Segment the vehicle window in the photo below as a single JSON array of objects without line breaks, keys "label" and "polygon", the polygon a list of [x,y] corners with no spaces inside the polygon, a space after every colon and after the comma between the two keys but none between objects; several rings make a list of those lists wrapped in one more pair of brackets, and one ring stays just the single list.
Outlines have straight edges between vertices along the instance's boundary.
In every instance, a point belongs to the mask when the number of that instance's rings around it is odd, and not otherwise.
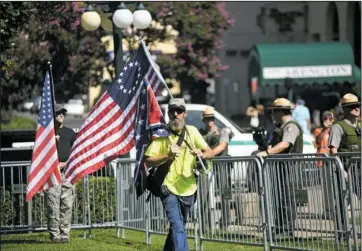
[{"label": "vehicle window", "polygon": [[81,105],[82,104],[82,100],[75,99],[71,99],[68,101],[68,105],[69,104]]},{"label": "vehicle window", "polygon": [[[186,124],[195,126],[199,130],[204,128],[205,126],[202,120],[202,112],[200,111],[188,111],[188,114],[186,118]],[[215,120],[215,124],[218,128],[222,128],[226,126],[221,122],[221,121],[216,118]]]}]

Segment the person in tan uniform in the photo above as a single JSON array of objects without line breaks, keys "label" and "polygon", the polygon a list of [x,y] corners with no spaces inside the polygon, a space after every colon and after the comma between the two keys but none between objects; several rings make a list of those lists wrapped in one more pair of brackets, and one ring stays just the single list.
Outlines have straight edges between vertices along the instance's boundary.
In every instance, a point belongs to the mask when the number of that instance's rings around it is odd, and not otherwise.
[{"label": "person in tan uniform", "polygon": [[[361,128],[358,124],[357,120],[361,113],[361,103],[358,99],[358,97],[350,93],[346,93],[342,98],[340,102],[344,113],[344,117],[335,123],[330,130],[328,143],[329,145],[331,155],[341,152],[357,152],[361,153]],[[348,177],[347,170],[348,158],[344,158],[343,162],[345,170],[343,175],[347,182],[352,182],[354,193],[361,199],[361,167],[351,170],[353,177]],[[343,215],[340,217],[341,221],[338,221],[337,228],[341,231],[346,232],[347,230],[346,221]],[[343,208],[343,203],[342,205],[343,198],[339,197],[339,210],[336,211],[342,212]],[[339,176],[338,179],[337,177],[338,186],[341,186]],[[338,238],[340,239],[344,236],[339,232]]]},{"label": "person in tan uniform", "polygon": [[[271,192],[276,199],[273,203],[274,209],[274,225],[272,228],[272,236],[281,235],[292,236],[295,230],[296,208],[296,204],[292,178],[293,167],[281,162],[278,167],[270,170],[270,182]],[[276,98],[269,109],[272,109],[272,116],[276,124],[276,128],[274,130],[271,145],[267,150],[258,152],[255,154],[258,156],[265,157],[270,155],[294,153],[303,153],[303,131],[301,127],[292,117],[292,104],[288,99],[282,98]]]}]

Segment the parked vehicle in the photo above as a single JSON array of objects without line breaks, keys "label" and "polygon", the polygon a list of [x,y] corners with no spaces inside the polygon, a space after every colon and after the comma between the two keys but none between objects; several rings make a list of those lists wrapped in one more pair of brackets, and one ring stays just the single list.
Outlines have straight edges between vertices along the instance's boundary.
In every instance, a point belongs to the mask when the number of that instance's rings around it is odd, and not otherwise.
[{"label": "parked vehicle", "polygon": [[32,107],[33,107],[34,103],[33,100],[28,100],[26,101],[20,105],[18,106],[18,110],[22,112],[30,112]]},{"label": "parked vehicle", "polygon": [[[219,128],[228,127],[232,131],[233,136],[228,146],[228,152],[230,156],[251,156],[252,152],[258,149],[258,146],[253,139],[252,133],[248,133],[239,127],[233,122],[215,110],[215,123]],[[186,109],[188,114],[186,118],[186,124],[193,125],[200,130],[200,129],[204,128],[204,124],[202,121],[202,111],[208,106],[199,104],[186,104]],[[247,173],[248,169],[246,165],[239,163],[234,166],[232,175],[231,180],[233,184],[245,184],[247,180],[249,174]],[[304,135],[303,153],[316,153],[316,150],[313,144],[313,136],[308,135]],[[168,105],[161,105],[161,109],[165,117],[166,122],[170,121],[169,120],[168,115]]]},{"label": "parked vehicle", "polygon": [[33,105],[31,107],[30,112],[33,113],[39,113],[41,105],[42,97],[38,96],[35,96],[34,98]]},{"label": "parked vehicle", "polygon": [[85,111],[85,106],[84,108],[83,101],[80,99],[70,99],[64,106],[65,109],[67,109],[67,114],[69,115],[73,115],[77,117],[82,117]]}]

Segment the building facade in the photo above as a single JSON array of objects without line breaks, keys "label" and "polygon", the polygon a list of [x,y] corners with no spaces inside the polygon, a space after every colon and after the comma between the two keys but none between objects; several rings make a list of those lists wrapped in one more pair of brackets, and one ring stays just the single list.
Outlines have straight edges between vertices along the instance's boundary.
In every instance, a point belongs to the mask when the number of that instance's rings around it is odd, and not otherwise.
[{"label": "building facade", "polygon": [[[215,90],[215,105],[217,109],[228,116],[244,114],[251,101],[250,82],[248,68],[253,46],[260,43],[288,43],[329,42],[334,41],[349,42],[353,49],[356,66],[361,67],[361,2],[226,2],[226,9],[235,17],[235,23],[225,34],[223,39],[224,45],[219,54],[223,64],[229,65],[229,69],[221,74],[220,78],[216,79]],[[267,88],[262,89],[260,94],[273,99],[276,95],[275,88]],[[278,91],[279,95],[287,91],[281,87]]]}]

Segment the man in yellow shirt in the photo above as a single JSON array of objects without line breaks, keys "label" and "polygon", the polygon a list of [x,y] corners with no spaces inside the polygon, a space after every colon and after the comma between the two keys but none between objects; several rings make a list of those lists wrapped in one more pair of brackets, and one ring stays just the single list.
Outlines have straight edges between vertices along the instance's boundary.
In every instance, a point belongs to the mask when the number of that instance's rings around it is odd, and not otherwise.
[{"label": "man in yellow shirt", "polygon": [[[164,247],[164,251],[184,251],[188,250],[187,238],[185,228],[188,213],[195,200],[195,195],[197,188],[197,180],[195,175],[196,163],[196,156],[200,156],[203,159],[212,159],[214,156],[213,152],[207,144],[202,136],[194,126],[185,126],[185,121],[187,115],[185,101],[179,98],[175,98],[170,100],[169,104],[168,115],[170,119],[169,126],[171,133],[169,137],[160,137],[152,141],[145,154],[146,163],[148,167],[156,167],[170,160],[173,161],[163,182],[161,200],[170,224],[169,232]],[[180,146],[176,144],[181,133],[185,127],[185,136],[184,140]],[[210,171],[211,165],[206,168]]]}]

